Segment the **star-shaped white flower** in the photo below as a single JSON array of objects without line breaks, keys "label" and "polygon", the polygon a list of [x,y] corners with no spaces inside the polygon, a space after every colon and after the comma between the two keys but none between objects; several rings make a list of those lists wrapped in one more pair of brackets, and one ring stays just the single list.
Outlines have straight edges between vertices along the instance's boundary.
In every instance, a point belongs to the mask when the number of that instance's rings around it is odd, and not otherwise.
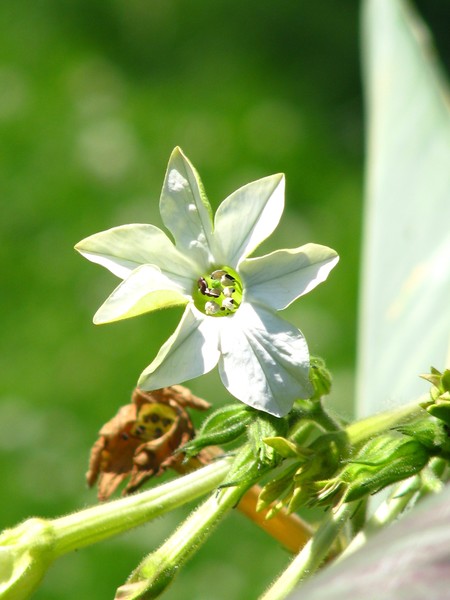
[{"label": "star-shaped white flower", "polygon": [[101,232],[82,240],[75,248],[86,258],[107,268],[123,280],[96,313],[93,320],[96,324],[116,321],[173,305],[185,305],[185,310],[177,329],[161,348],[156,357],[140,376],[138,386],[144,390],[153,390],[185,381],[209,372],[218,364],[222,381],[231,394],[248,405],[277,416],[287,415],[296,398],[309,398],[312,392],[309,377],[309,354],[305,338],[296,327],[279,317],[276,313],[324,281],[338,261],[336,251],[322,245],[307,244],[298,248],[279,250],[257,258],[246,258],[276,228],[284,208],[284,176],[279,174],[260,179],[237,190],[221,203],[214,218],[198,174],[180,149],[176,148],[171,155],[160,200],[160,211],[164,224],[174,237],[175,244],[156,226],[144,224],[125,225]]}]

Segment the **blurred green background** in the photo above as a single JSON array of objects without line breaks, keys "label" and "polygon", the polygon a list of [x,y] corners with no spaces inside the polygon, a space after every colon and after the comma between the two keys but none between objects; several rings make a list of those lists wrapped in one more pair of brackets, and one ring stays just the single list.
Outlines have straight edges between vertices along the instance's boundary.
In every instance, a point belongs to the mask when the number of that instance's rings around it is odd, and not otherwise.
[{"label": "blurred green background", "polygon": [[[156,0],[100,1],[17,0],[0,4],[1,243],[0,457],[1,467],[0,528],[10,526],[30,515],[55,516],[95,503],[95,492],[86,489],[84,478],[89,450],[99,428],[128,400],[138,376],[174,328],[181,313],[177,309],[99,328],[92,325],[92,314],[118,282],[111,274],[77,256],[72,247],[80,238],[115,225],[146,221],[161,226],[157,203],[171,149],[179,144],[200,172],[213,207],[238,186],[281,170],[287,175],[287,207],[279,228],[257,254],[279,247],[293,247],[312,241],[336,248],[342,260],[327,282],[283,313],[304,331],[312,353],[324,356],[334,375],[335,388],[330,403],[350,417],[352,405],[363,184],[363,118],[359,60],[358,2],[347,0],[317,3],[261,1],[257,3],[217,0]],[[204,600],[246,600],[256,597],[289,559],[286,553],[239,514],[232,514],[189,564],[165,597]],[[158,546],[188,511],[187,507],[124,536],[65,557],[53,566],[35,599],[110,598],[144,554]],[[443,59],[448,66],[450,5],[440,0],[416,2],[435,33]],[[229,400],[215,373],[191,382],[192,391],[219,405]]]}]

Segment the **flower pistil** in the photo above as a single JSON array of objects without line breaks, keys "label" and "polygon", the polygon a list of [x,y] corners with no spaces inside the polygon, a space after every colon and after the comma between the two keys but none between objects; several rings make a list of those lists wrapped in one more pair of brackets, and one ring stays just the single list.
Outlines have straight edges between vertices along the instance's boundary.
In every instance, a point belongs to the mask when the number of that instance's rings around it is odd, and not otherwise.
[{"label": "flower pistil", "polygon": [[193,297],[195,306],[203,313],[209,316],[230,316],[238,309],[242,301],[243,291],[243,286],[239,275],[232,269],[226,266],[215,270],[198,278],[194,286]]}]

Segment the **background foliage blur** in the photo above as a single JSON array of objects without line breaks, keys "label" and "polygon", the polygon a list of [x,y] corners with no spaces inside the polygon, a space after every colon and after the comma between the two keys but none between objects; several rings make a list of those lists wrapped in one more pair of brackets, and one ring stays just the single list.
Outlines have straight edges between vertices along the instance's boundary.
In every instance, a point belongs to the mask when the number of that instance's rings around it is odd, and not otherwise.
[{"label": "background foliage blur", "polygon": [[[0,91],[1,171],[0,256],[2,276],[0,358],[0,458],[2,478],[0,528],[12,525],[30,515],[56,516],[94,502],[96,493],[85,489],[84,477],[89,449],[101,425],[127,401],[138,376],[176,325],[180,312],[176,310],[101,327],[92,326],[92,315],[118,281],[111,274],[77,256],[72,245],[87,235],[117,225],[134,222],[161,224],[157,206],[169,153],[179,144],[200,172],[213,207],[238,186],[281,170],[287,175],[287,207],[279,229],[257,254],[279,247],[292,247],[311,241],[335,247],[342,260],[328,282],[287,310],[284,314],[304,331],[313,354],[323,355],[334,374],[335,392],[331,400],[349,417],[352,407],[360,236],[362,208],[363,128],[358,39],[358,2],[347,0],[337,3],[207,1],[151,0],[58,2],[54,1],[0,3]],[[166,598],[179,598],[179,590],[195,600],[247,599],[258,594],[287,560],[285,552],[241,516],[234,513],[186,568]],[[157,546],[187,512],[187,507],[141,529],[57,561],[35,598],[40,599],[109,598],[144,554]],[[450,58],[449,6],[437,0],[416,2],[434,31],[444,62]],[[215,373],[192,382],[192,391],[217,404],[229,400]]]}]

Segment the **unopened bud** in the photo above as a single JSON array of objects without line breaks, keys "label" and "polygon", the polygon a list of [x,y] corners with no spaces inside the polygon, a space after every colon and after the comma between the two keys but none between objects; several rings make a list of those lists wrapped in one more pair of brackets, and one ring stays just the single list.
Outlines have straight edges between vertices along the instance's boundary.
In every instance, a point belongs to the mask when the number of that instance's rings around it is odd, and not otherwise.
[{"label": "unopened bud", "polygon": [[415,440],[391,435],[382,435],[368,442],[335,477],[326,481],[318,482],[318,500],[327,503],[337,495],[343,503],[359,499],[367,495],[371,495],[392,484],[417,474],[426,466],[430,458],[430,453],[426,447]]}]

